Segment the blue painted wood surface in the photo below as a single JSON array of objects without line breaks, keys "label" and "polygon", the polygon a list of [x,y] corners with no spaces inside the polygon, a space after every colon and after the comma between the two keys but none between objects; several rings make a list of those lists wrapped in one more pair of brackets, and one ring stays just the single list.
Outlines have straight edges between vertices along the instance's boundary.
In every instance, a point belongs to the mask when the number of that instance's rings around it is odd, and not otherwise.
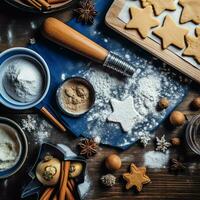
[{"label": "blue painted wood surface", "polygon": [[[66,127],[70,129],[73,134],[77,136],[91,137],[95,136],[94,132],[97,121],[90,122],[89,127],[87,122],[90,112],[78,118],[69,117],[61,113],[56,104],[55,94],[58,87],[65,78],[78,75],[81,76],[89,70],[92,70],[88,66],[89,60],[70,51],[62,48],[42,38],[37,40],[37,43],[28,47],[39,53],[46,61],[50,69],[51,77],[51,85],[48,94],[43,102],[36,107],[39,109],[43,106],[47,107]],[[124,57],[127,55],[130,57],[130,61],[134,63],[139,62],[138,69],[140,72],[136,78],[136,83],[143,77],[150,75],[155,77],[160,76],[164,66],[162,62],[157,60],[154,60],[151,55],[142,49],[123,38],[113,31],[106,27],[104,23],[105,15],[113,0],[101,1],[103,0],[96,0],[96,6],[98,14],[93,25],[85,25],[77,23],[75,19],[72,20],[67,24],[85,35],[104,47],[117,53]],[[104,144],[125,149],[136,142],[138,138],[134,134],[134,132],[141,132],[144,130],[147,132],[152,133],[177,105],[182,101],[188,90],[188,86],[181,83],[176,79],[173,73],[168,73],[166,78],[161,78],[163,85],[166,80],[170,83],[161,92],[162,96],[168,96],[172,103],[165,113],[153,115],[155,114],[148,115],[137,127],[132,129],[132,134],[125,134],[118,125],[114,125],[105,121],[105,122],[96,129],[101,138],[101,143]],[[93,109],[101,113],[104,108],[96,109],[98,105],[95,105]],[[131,86],[130,90],[135,91],[137,84]],[[146,66],[151,66],[150,72]],[[127,84],[125,80],[123,84]],[[171,88],[175,88],[172,92]],[[133,95],[135,93],[129,93]],[[148,121],[148,127],[146,126]]]}]

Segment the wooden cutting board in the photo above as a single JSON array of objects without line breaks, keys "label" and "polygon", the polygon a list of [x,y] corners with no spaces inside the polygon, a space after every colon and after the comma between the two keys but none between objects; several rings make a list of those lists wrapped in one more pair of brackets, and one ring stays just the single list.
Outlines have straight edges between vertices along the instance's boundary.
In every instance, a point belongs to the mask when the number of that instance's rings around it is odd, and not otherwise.
[{"label": "wooden cutting board", "polygon": [[177,70],[199,83],[200,83],[200,70],[195,67],[171,51],[167,49],[163,50],[159,44],[153,40],[149,38],[141,39],[141,38],[138,32],[134,30],[128,30],[123,27],[125,27],[125,23],[118,18],[119,14],[123,7],[125,3],[125,0],[115,0],[107,13],[105,20],[107,26],[114,30],[131,41],[132,42],[140,46],[168,64],[170,65]]}]

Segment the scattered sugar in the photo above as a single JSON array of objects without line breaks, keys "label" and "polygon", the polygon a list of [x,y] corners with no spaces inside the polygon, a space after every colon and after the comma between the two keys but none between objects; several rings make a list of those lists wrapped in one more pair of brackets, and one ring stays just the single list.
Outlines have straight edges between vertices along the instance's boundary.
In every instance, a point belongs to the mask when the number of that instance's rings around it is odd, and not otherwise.
[{"label": "scattered sugar", "polygon": [[40,118],[40,117],[33,115],[27,115],[27,117],[21,121],[22,127],[23,130],[28,132],[29,133],[33,134],[35,141],[35,143],[37,143],[41,144],[47,140],[50,136],[50,129],[53,127],[45,120]]},{"label": "scattered sugar", "polygon": [[159,168],[166,168],[167,165],[169,161],[169,151],[168,151],[165,153],[153,151],[149,151],[144,154],[144,165],[150,168],[154,168],[152,169]]},{"label": "scattered sugar", "polygon": [[36,43],[36,39],[34,38],[30,38],[29,43],[33,45],[34,44]]},{"label": "scattered sugar", "polygon": [[129,54],[125,54],[125,58],[129,61],[130,61],[130,57],[131,58]]},{"label": "scattered sugar", "polygon": [[108,39],[104,38],[104,42],[107,43],[108,43]]},{"label": "scattered sugar", "polygon": [[94,136],[94,141],[98,144],[100,144],[101,140],[100,136],[96,136],[95,138]]}]

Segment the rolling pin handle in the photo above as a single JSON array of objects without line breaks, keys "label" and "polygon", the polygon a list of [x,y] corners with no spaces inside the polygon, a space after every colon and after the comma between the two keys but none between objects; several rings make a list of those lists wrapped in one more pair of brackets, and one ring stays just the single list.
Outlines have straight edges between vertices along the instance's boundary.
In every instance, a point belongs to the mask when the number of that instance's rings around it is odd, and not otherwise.
[{"label": "rolling pin handle", "polygon": [[43,33],[42,31],[43,36],[56,43],[75,52],[87,57],[92,60],[99,63],[103,64],[109,52],[105,49],[91,40],[62,22],[54,18],[50,17],[45,20],[43,26]]}]

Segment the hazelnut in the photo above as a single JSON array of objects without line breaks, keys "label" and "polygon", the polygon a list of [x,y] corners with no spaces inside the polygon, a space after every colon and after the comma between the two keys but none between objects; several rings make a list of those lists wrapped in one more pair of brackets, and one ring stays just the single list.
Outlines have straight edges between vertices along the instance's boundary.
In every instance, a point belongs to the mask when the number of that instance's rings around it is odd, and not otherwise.
[{"label": "hazelnut", "polygon": [[194,99],[191,103],[192,107],[196,109],[196,110],[200,109],[200,97],[198,97]]},{"label": "hazelnut", "polygon": [[180,126],[184,124],[185,122],[185,116],[182,112],[178,111],[173,111],[171,114],[169,119],[171,124],[175,126]]},{"label": "hazelnut", "polygon": [[108,156],[105,161],[105,165],[107,169],[112,170],[117,170],[121,168],[121,160],[119,156],[115,154],[112,154]]},{"label": "hazelnut", "polygon": [[181,143],[180,138],[175,137],[171,139],[171,142],[173,146],[179,146]]},{"label": "hazelnut", "polygon": [[164,97],[165,98],[161,98],[158,104],[161,109],[165,109],[169,106],[169,102],[170,103],[168,99]]}]

